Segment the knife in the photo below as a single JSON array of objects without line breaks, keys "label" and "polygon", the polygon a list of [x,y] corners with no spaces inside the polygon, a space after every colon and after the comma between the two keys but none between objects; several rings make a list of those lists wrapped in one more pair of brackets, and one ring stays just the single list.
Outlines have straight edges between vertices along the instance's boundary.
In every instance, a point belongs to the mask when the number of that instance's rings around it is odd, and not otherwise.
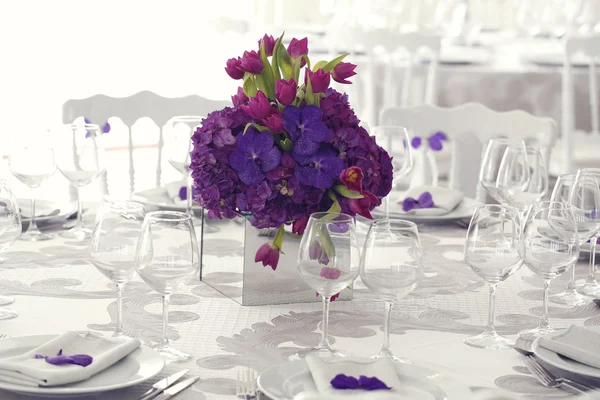
[{"label": "knife", "polygon": [[187,373],[189,372],[189,369],[186,369],[175,373],[161,380],[153,385],[151,389],[144,393],[138,400],[147,400],[154,396],[155,396],[161,393],[170,386],[176,382]]},{"label": "knife", "polygon": [[167,400],[176,395],[190,386],[196,382],[200,377],[191,377],[179,383],[172,387],[165,390],[156,400]]}]

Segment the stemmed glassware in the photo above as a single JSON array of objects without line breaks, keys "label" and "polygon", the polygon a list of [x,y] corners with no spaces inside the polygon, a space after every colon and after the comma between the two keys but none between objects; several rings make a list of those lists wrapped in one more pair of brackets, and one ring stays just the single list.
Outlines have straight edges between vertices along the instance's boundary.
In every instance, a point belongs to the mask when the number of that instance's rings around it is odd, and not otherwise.
[{"label": "stemmed glassware", "polygon": [[78,205],[77,224],[72,228],[61,233],[63,237],[80,240],[91,238],[92,230],[84,226],[83,217],[83,206],[81,196],[81,188],[88,185],[104,172],[103,161],[103,150],[98,141],[102,129],[96,124],[80,124],[67,124],[57,128],[57,137],[61,145],[58,151],[58,169],[67,180],[77,189]]},{"label": "stemmed glassware", "polygon": [[175,349],[170,346],[167,336],[168,322],[168,308],[171,296],[183,286],[187,280],[200,272],[198,244],[190,215],[185,213],[172,211],[154,211],[146,214],[142,225],[140,238],[137,245],[135,267],[139,275],[147,284],[161,295],[163,300],[162,333],[161,340],[155,349],[170,362],[176,362],[189,360],[191,356]]},{"label": "stemmed glassware", "polygon": [[92,241],[90,249],[90,260],[96,268],[116,284],[117,296],[117,315],[114,336],[120,336],[124,335],[122,327],[122,304],[123,292],[125,284],[132,279],[135,274],[135,265],[136,249],[145,212],[143,205],[133,202],[112,202],[103,204],[97,215],[94,229],[92,235]]},{"label": "stemmed glassware", "polygon": [[569,266],[576,262],[579,257],[579,239],[577,231],[577,224],[572,205],[561,202],[546,201],[533,204],[528,210],[523,227],[519,244],[519,254],[525,265],[534,273],[544,279],[543,315],[539,327],[533,329],[520,332],[519,337],[524,340],[531,341],[553,331],[548,322],[548,295],[550,282],[567,270]]},{"label": "stemmed glassware", "polygon": [[397,361],[404,361],[392,354],[389,342],[392,306],[397,302],[412,292],[416,287],[423,275],[422,260],[422,250],[418,230],[415,223],[397,219],[381,219],[373,222],[370,228],[363,248],[360,266],[360,275],[363,282],[369,289],[385,302],[384,341],[381,351],[374,357],[379,358],[387,357]]},{"label": "stemmed glassware", "polygon": [[489,284],[489,313],[488,324],[484,332],[478,335],[464,339],[465,343],[475,347],[498,350],[512,347],[514,343],[498,334],[495,329],[494,324],[495,295],[498,284],[504,281],[522,266],[522,261],[518,252],[520,229],[519,213],[514,207],[499,205],[481,205],[476,208],[468,229],[464,250],[465,261],[477,275]]},{"label": "stemmed glassware", "polygon": [[505,138],[493,138],[488,141],[481,164],[479,175],[479,181],[481,185],[492,198],[499,203],[504,204],[506,200],[502,198],[501,194],[496,185],[501,162],[507,148],[509,148],[510,144],[509,140]]},{"label": "stemmed glassware", "polygon": [[323,307],[322,336],[320,343],[317,347],[300,352],[299,356],[304,356],[310,353],[325,357],[334,356],[345,357],[346,353],[332,348],[328,338],[329,305],[332,297],[339,293],[353,282],[359,273],[360,253],[356,235],[356,230],[354,218],[346,214],[338,213],[319,212],[311,215],[301,241],[297,261],[300,274],[304,281],[322,297]]},{"label": "stemmed glassware", "polygon": [[[16,240],[20,236],[22,231],[22,227],[18,204],[11,190],[6,181],[0,180],[0,253],[6,251]],[[18,316],[17,312],[11,309],[0,307],[0,320],[12,319]],[[7,296],[0,296],[0,305],[2,306],[10,304],[14,302],[14,298]]]},{"label": "stemmed glassware", "polygon": [[27,230],[20,237],[21,240],[32,241],[42,241],[52,239],[54,236],[48,233],[44,233],[40,231],[36,224],[35,195],[36,189],[39,188],[44,181],[53,175],[56,170],[56,165],[54,152],[51,148],[35,147],[27,147],[13,154],[9,158],[9,167],[13,175],[26,185],[31,188],[31,219]]},{"label": "stemmed glassware", "polygon": [[538,148],[527,146],[509,147],[506,149],[499,168],[496,186],[502,199],[504,200],[503,204],[512,206],[518,209],[523,217],[529,205],[540,200],[546,195],[548,188],[548,175],[546,165],[540,150]]},{"label": "stemmed glassware", "polygon": [[[388,153],[392,157],[393,169],[393,187],[395,187],[409,174],[413,167],[413,153],[408,130],[400,126],[385,125],[383,126],[377,126],[373,127],[371,134],[374,135],[378,142]],[[389,215],[389,194],[384,200],[385,213],[386,217]]]},{"label": "stemmed glassware", "polygon": [[[573,174],[564,174],[559,176],[554,188],[551,199],[553,201],[564,202],[573,206],[574,214],[576,220],[579,239],[579,244],[581,245],[588,241],[591,237],[595,237],[600,229],[600,207],[600,191],[596,179],[586,175],[582,175],[578,178]],[[577,306],[582,305],[589,304],[592,300],[576,292],[575,283],[576,278],[575,273],[576,262],[571,267],[571,277],[567,289],[563,292],[550,297],[550,301],[560,304],[564,304]]]},{"label": "stemmed glassware", "polygon": [[[590,253],[589,272],[583,286],[579,288],[579,292],[587,296],[596,297],[600,296],[600,286],[596,280],[595,275],[595,263],[597,244],[598,240],[600,240],[600,232],[599,232],[590,239],[591,249]],[[586,168],[578,170],[577,177],[586,176],[596,180],[596,183],[600,186],[600,168]],[[600,207],[597,207],[595,214],[600,213]]]}]

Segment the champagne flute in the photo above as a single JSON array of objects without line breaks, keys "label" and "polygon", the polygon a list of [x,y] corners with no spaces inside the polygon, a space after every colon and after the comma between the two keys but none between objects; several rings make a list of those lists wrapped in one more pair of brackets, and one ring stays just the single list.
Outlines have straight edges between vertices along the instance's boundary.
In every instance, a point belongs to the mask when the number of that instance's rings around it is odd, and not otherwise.
[{"label": "champagne flute", "polygon": [[526,266],[534,273],[544,279],[543,314],[539,327],[518,333],[520,338],[527,341],[532,341],[553,331],[548,322],[548,294],[551,281],[565,272],[569,267],[579,259],[579,239],[577,231],[577,225],[572,205],[561,202],[545,201],[534,203],[528,210],[519,241],[519,254]]},{"label": "champagne flute", "polygon": [[[599,232],[590,239],[591,249],[590,253],[589,270],[588,275],[583,285],[579,290],[579,292],[587,296],[596,297],[600,296],[600,286],[596,280],[595,275],[595,264],[597,244],[598,240],[600,240],[600,232]],[[577,177],[586,176],[590,177],[596,180],[596,181],[600,188],[600,168],[583,168],[578,171]],[[599,209],[596,213],[600,212]]]},{"label": "champagne flute", "polygon": [[519,212],[514,207],[499,205],[480,205],[475,210],[468,229],[464,250],[465,261],[477,275],[489,284],[489,313],[488,324],[484,332],[478,335],[464,339],[465,343],[474,347],[497,350],[502,349],[512,348],[514,343],[497,333],[494,326],[495,295],[498,284],[508,278],[522,266],[522,261],[518,252],[520,226],[519,221]]},{"label": "champagne flute", "polygon": [[[600,229],[600,213],[596,210],[600,210],[600,191],[596,179],[590,176],[582,175],[578,178],[575,174],[564,174],[559,176],[554,188],[552,195],[551,200],[571,204],[573,208],[580,240],[579,244],[582,245],[592,237],[595,237]],[[577,306],[589,304],[592,300],[576,292],[575,271],[576,262],[570,267],[571,273],[571,278],[565,291],[550,297],[550,301],[556,303]]]},{"label": "champagne flute", "polygon": [[135,274],[135,264],[136,248],[144,216],[144,206],[138,203],[127,202],[117,202],[105,203],[97,214],[95,226],[92,235],[92,241],[90,251],[90,260],[97,269],[116,284],[117,296],[117,315],[114,336],[124,336],[122,325],[122,304],[123,292],[125,284],[132,279]]},{"label": "champagne flute", "polygon": [[385,302],[384,341],[382,348],[375,358],[390,358],[396,361],[403,361],[391,352],[389,341],[392,307],[400,300],[412,292],[416,287],[423,275],[421,245],[417,226],[412,222],[396,219],[381,219],[373,222],[370,228],[363,248],[360,266],[360,276],[365,285],[374,293]]},{"label": "champagne flute", "polygon": [[142,225],[140,238],[137,245],[135,267],[141,278],[154,290],[161,294],[163,302],[162,331],[161,340],[155,348],[169,362],[178,362],[190,360],[191,355],[177,350],[171,347],[167,336],[168,324],[168,307],[172,294],[180,290],[187,280],[199,273],[199,257],[198,244],[190,215],[185,213],[172,211],[154,211],[146,214]]},{"label": "champagne flute", "polygon": [[322,297],[323,307],[322,336],[320,343],[317,347],[300,352],[301,358],[309,353],[324,357],[333,356],[344,357],[348,354],[332,348],[328,338],[328,329],[329,307],[331,297],[340,292],[351,284],[358,275],[359,267],[359,250],[354,219],[350,215],[338,213],[320,212],[311,215],[301,241],[297,261],[300,274],[304,281]]},{"label": "champagne flute", "polygon": [[36,220],[35,199],[36,188],[39,188],[44,181],[54,174],[56,170],[56,164],[53,150],[49,148],[31,147],[27,147],[13,154],[9,158],[9,167],[13,175],[26,185],[31,188],[31,218],[27,231],[20,236],[20,240],[33,241],[43,241],[52,239],[54,236],[48,233],[42,233],[37,226]]},{"label": "champagne flute", "polygon": [[62,174],[77,190],[78,203],[77,224],[72,228],[60,234],[64,237],[79,240],[90,238],[92,234],[92,230],[84,226],[83,217],[83,206],[81,196],[81,188],[88,185],[104,172],[103,163],[103,152],[98,140],[102,130],[97,124],[67,124],[57,128],[57,138],[59,145],[58,169]]},{"label": "champagne flute", "polygon": [[[22,227],[18,204],[7,182],[0,179],[0,253],[4,252],[13,245],[17,238],[21,235]],[[0,307],[0,320],[12,319],[18,316],[17,312],[11,309]],[[0,296],[0,305],[7,305],[13,303],[14,299],[8,296]]]}]

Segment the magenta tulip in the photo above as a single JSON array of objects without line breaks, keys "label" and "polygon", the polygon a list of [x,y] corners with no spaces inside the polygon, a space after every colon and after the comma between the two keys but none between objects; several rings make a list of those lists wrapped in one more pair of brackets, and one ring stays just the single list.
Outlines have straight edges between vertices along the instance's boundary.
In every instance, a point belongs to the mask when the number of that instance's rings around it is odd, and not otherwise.
[{"label": "magenta tulip", "polygon": [[249,100],[248,105],[243,105],[239,107],[249,116],[256,120],[261,120],[267,117],[271,114],[271,107],[270,103],[268,99],[262,91],[258,91],[256,96]]},{"label": "magenta tulip", "polygon": [[328,72],[326,73],[323,69],[319,69],[315,72],[310,71],[307,67],[305,77],[305,82],[306,84],[306,79],[310,79],[313,93],[321,93],[325,91],[329,87],[330,81],[330,73]]},{"label": "magenta tulip", "polygon": [[275,108],[274,111],[266,118],[262,120],[264,124],[271,132],[275,133],[279,133],[284,132],[284,129],[282,123],[282,118],[280,113]]},{"label": "magenta tulip", "polygon": [[337,268],[329,267],[322,267],[320,272],[320,276],[325,278],[327,279],[334,280],[338,279],[341,274],[341,270]]},{"label": "magenta tulip", "polygon": [[295,220],[292,226],[292,233],[299,235],[303,234],[308,222],[308,216],[303,216],[296,220]]},{"label": "magenta tulip", "polygon": [[262,39],[261,38],[258,42],[259,46],[260,49],[261,44],[265,43],[264,44],[265,51],[267,56],[271,56],[273,55],[273,51],[276,41],[273,36],[265,34]]},{"label": "magenta tulip", "polygon": [[246,103],[249,99],[244,92],[242,88],[243,87],[238,87],[237,94],[231,97],[234,107],[237,107]]},{"label": "magenta tulip", "polygon": [[332,76],[335,81],[339,83],[346,84],[350,84],[353,82],[348,81],[347,78],[356,75],[355,69],[357,66],[351,63],[340,62],[332,71]]},{"label": "magenta tulip", "polygon": [[288,81],[282,79],[277,81],[275,91],[276,97],[279,102],[283,105],[287,105],[292,104],[296,97],[297,85],[293,78],[289,78],[291,79]]},{"label": "magenta tulip", "polygon": [[232,58],[228,60],[227,61],[225,69],[228,75],[232,78],[237,80],[242,79],[244,75],[244,71],[241,66],[242,60],[238,56],[237,60],[236,58]]},{"label": "magenta tulip", "polygon": [[271,242],[262,245],[257,251],[255,257],[255,263],[262,262],[263,266],[271,266],[272,270],[276,270],[279,260],[280,250]]},{"label": "magenta tulip", "polygon": [[343,170],[339,177],[341,182],[347,189],[355,191],[361,194],[362,190],[362,183],[364,176],[362,169],[359,167],[353,166]]},{"label": "magenta tulip", "polygon": [[[288,46],[287,50],[293,63],[296,59],[303,55],[308,55],[308,40],[306,37],[298,41],[296,38],[293,38]],[[306,60],[302,60],[301,67],[302,67],[306,64]]]},{"label": "magenta tulip", "polygon": [[374,195],[367,191],[363,191],[362,193],[364,197],[360,199],[349,199],[348,201],[350,210],[355,213],[369,219],[373,219],[369,209],[372,203],[377,203],[378,199]]},{"label": "magenta tulip", "polygon": [[241,62],[240,66],[243,71],[248,72],[253,74],[257,74],[262,73],[264,69],[264,65],[261,59],[259,54],[255,51],[245,51],[242,58],[241,57]]}]

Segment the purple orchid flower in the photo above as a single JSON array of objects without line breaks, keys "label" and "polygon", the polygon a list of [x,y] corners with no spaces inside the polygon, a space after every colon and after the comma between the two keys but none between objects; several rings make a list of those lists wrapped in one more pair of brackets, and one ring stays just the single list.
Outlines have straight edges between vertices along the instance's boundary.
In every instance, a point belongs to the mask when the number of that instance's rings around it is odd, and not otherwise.
[{"label": "purple orchid flower", "polygon": [[231,166],[237,173],[241,181],[247,185],[255,185],[260,183],[265,177],[265,173],[275,169],[279,164],[281,157],[281,152],[275,145],[273,138],[268,132],[259,132],[251,127],[245,134],[237,136],[237,149],[230,155],[229,160]]},{"label": "purple orchid flower", "polygon": [[432,196],[430,192],[425,192],[420,195],[418,199],[410,198],[412,197],[407,197],[403,202],[403,210],[406,212],[416,209],[433,208],[435,205],[433,201]]},{"label": "purple orchid flower", "polygon": [[344,167],[344,162],[339,158],[334,150],[330,148],[322,148],[313,155],[297,161],[299,162],[295,169],[295,176],[301,184],[315,187],[321,189],[329,189],[339,176]]},{"label": "purple orchid flower", "polygon": [[36,359],[44,359],[48,363],[54,365],[59,365],[70,364],[79,365],[85,367],[91,364],[94,358],[85,354],[77,354],[69,356],[63,355],[62,349],[60,349],[56,356],[46,356],[37,354],[33,357]]},{"label": "purple orchid flower", "polygon": [[342,374],[338,374],[331,380],[331,384],[334,388],[339,389],[358,389],[360,385],[359,381],[356,377],[349,376]]},{"label": "purple orchid flower", "polygon": [[374,390],[389,390],[393,388],[387,386],[384,382],[375,377],[360,376],[358,380],[361,388],[369,391]]},{"label": "purple orchid flower", "polygon": [[341,274],[341,270],[337,269],[339,268],[330,267],[324,266],[326,267],[322,267],[320,273],[320,277],[327,279],[333,280],[337,280]]},{"label": "purple orchid flower", "polygon": [[417,137],[419,136],[415,137],[411,140],[411,145],[414,149],[418,149],[421,145],[422,144],[422,140],[421,137]]},{"label": "purple orchid flower", "polygon": [[294,145],[293,152],[294,158],[310,156],[316,153],[319,148],[321,142],[325,141],[329,136],[328,128],[322,120],[322,112],[320,108],[312,105],[306,106],[301,109],[295,106],[289,105],[284,109],[282,117],[283,126],[290,135]]},{"label": "purple orchid flower", "polygon": [[[179,191],[178,194],[179,198],[182,200],[187,200],[187,186],[182,186]],[[193,187],[192,190],[192,195],[194,199],[197,195],[197,191],[195,187]]]}]

